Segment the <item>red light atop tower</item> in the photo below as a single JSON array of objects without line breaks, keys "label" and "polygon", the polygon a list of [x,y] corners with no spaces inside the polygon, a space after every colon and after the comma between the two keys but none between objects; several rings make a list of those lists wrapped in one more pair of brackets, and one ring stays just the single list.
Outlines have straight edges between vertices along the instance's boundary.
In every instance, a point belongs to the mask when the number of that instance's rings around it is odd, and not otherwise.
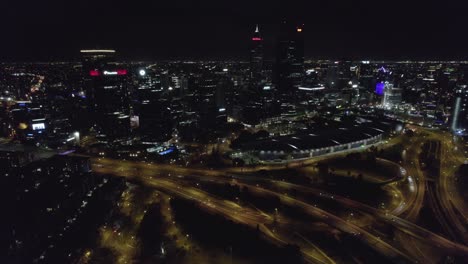
[{"label": "red light atop tower", "polygon": [[121,69],[117,70],[117,75],[127,75],[127,70],[125,69]]},{"label": "red light atop tower", "polygon": [[91,70],[89,73],[89,75],[95,77],[96,76],[100,76],[100,72],[97,70]]},{"label": "red light atop tower", "polygon": [[259,37],[253,37],[252,40],[255,41],[260,41],[263,39]]}]

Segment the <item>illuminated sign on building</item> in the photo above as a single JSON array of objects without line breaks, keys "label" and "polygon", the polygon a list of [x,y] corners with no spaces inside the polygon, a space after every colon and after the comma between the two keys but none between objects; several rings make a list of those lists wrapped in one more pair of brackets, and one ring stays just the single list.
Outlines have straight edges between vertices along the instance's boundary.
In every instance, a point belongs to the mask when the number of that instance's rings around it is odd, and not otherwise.
[{"label": "illuminated sign on building", "polygon": [[253,37],[252,40],[255,41],[260,41],[263,39],[259,37]]},{"label": "illuminated sign on building", "polygon": [[104,75],[118,75],[118,72],[116,71],[104,71],[104,73],[103,71]]},{"label": "illuminated sign on building", "polygon": [[37,124],[32,124],[32,128],[34,131],[39,130],[44,130],[45,128],[45,124],[43,123],[39,123]]},{"label": "illuminated sign on building", "polygon": [[89,73],[90,76],[100,76],[100,72],[97,70],[91,70]]},{"label": "illuminated sign on building", "polygon": [[385,84],[382,82],[380,82],[376,84],[375,93],[378,95],[383,95],[384,93]]},{"label": "illuminated sign on building", "polygon": [[[119,69],[115,71],[106,71],[108,70],[103,71],[103,75],[109,76],[116,75],[127,75],[127,70],[125,69]],[[101,72],[97,70],[91,70],[89,73],[89,75],[94,77],[102,75],[101,74]]]},{"label": "illuminated sign on building", "polygon": [[167,148],[160,146],[156,147],[148,148],[147,151],[149,153],[158,153],[158,155],[162,155],[161,156],[169,154],[175,151],[176,149],[175,147],[171,147]]},{"label": "illuminated sign on building", "polygon": [[159,153],[157,153],[161,156],[169,154],[175,151],[175,149],[176,148],[172,147],[168,149]]},{"label": "illuminated sign on building", "polygon": [[117,70],[117,75],[127,75],[127,70],[125,69],[121,69]]}]

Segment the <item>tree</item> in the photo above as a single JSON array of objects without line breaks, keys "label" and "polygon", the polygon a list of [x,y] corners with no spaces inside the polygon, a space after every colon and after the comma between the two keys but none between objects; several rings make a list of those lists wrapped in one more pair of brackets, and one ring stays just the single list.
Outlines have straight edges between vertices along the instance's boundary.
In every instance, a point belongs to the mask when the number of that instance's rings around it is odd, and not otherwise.
[{"label": "tree", "polygon": [[141,250],[141,257],[146,258],[154,254],[156,250],[160,248],[162,242],[163,230],[163,221],[161,211],[161,207],[159,203],[156,203],[151,205],[141,222],[140,227],[137,234],[140,239],[142,243]]},{"label": "tree", "polygon": [[244,160],[243,160],[239,158],[235,158],[234,160],[233,158],[233,163],[235,166],[239,166],[241,167],[245,165],[245,164]]},{"label": "tree", "polygon": [[264,139],[269,137],[270,136],[269,132],[268,132],[264,130],[262,130],[258,131],[258,132],[254,134],[255,139]]},{"label": "tree", "polygon": [[98,248],[92,253],[91,254],[91,258],[89,261],[90,264],[111,264],[116,263],[117,259],[116,255],[109,249],[107,248]]}]

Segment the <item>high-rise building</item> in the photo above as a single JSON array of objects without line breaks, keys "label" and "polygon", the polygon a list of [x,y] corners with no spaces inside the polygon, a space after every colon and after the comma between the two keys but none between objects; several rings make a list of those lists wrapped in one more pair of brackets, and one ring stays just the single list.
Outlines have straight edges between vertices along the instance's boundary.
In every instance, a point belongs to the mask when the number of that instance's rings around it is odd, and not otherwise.
[{"label": "high-rise building", "polygon": [[260,34],[259,27],[257,24],[255,31],[251,40],[250,59],[250,73],[253,86],[257,86],[262,77],[263,65],[264,60],[263,43],[263,39]]},{"label": "high-rise building", "polygon": [[390,109],[399,105],[402,101],[402,92],[400,88],[395,88],[392,83],[386,82],[385,81],[384,88],[384,92],[382,102],[382,106],[387,109]]},{"label": "high-rise building", "polygon": [[279,89],[283,93],[288,93],[298,88],[301,84],[304,73],[304,47],[303,26],[294,26],[286,22],[281,23],[280,35],[277,48],[276,69],[276,79]]},{"label": "high-rise building", "polygon": [[115,50],[82,50],[83,60],[83,75],[87,98],[88,100],[93,123],[100,135],[105,135],[108,140],[124,139],[129,137],[130,133],[130,104],[128,87],[129,83],[127,69],[114,62]]},{"label": "high-rise building", "polygon": [[332,62],[328,64],[326,70],[326,82],[327,88],[335,89],[338,85],[338,66],[339,62]]},{"label": "high-rise building", "polygon": [[376,87],[376,79],[374,78],[373,65],[369,62],[371,61],[361,61],[360,65],[359,66],[359,84],[363,87],[368,91],[370,92],[374,92]]},{"label": "high-rise building", "polygon": [[135,92],[135,99],[133,106],[134,116],[132,117],[139,122],[133,126],[135,134],[139,137],[142,142],[157,142],[159,143],[167,141],[171,137],[172,129],[172,119],[170,105],[168,101],[164,98],[166,92],[173,92],[169,90],[170,84],[167,84],[166,91],[163,90],[161,80],[161,72],[148,67],[149,68],[142,68],[138,71],[137,86]]},{"label": "high-rise building", "polygon": [[465,84],[458,84],[455,91],[453,111],[451,126],[452,131],[458,134],[467,134],[468,132],[468,86]]}]

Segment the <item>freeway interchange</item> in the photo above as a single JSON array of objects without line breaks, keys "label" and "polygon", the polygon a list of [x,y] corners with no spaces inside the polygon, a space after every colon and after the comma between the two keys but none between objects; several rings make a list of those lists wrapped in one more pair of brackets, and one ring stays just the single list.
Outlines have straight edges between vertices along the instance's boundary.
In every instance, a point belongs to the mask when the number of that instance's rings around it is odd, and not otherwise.
[{"label": "freeway interchange", "polygon": [[[279,246],[290,244],[295,244],[299,246],[304,260],[309,263],[341,263],[344,259],[351,258],[355,262],[366,262],[366,255],[359,254],[343,257],[341,251],[335,251],[333,246],[325,245],[308,235],[317,222],[325,224],[322,232],[334,232],[340,234],[336,239],[340,241],[344,235],[365,246],[366,250],[390,262],[397,263],[437,263],[442,260],[453,259],[463,262],[468,261],[467,235],[466,230],[467,216],[466,205],[454,186],[455,182],[452,178],[458,165],[466,161],[462,151],[453,151],[452,137],[446,133],[424,130],[410,139],[409,143],[405,143],[405,154],[400,164],[405,173],[401,180],[389,182],[388,187],[401,197],[393,208],[377,208],[358,200],[335,193],[331,193],[316,186],[299,184],[260,175],[259,170],[274,170],[278,168],[265,166],[245,169],[234,168],[210,169],[132,161],[115,160],[106,158],[91,158],[93,170],[98,173],[123,177],[134,183],[154,189],[170,196],[195,202],[201,210],[224,217],[237,223],[259,230],[266,241]],[[210,185],[231,185],[246,189],[255,197],[275,197],[280,200],[281,208],[270,211],[259,208],[253,203],[230,198],[211,191]],[[440,144],[441,173],[437,179],[431,179],[421,165],[420,157],[423,144],[430,140],[437,140]],[[440,224],[445,227],[446,233],[432,230],[424,225],[424,220],[420,217],[422,208],[429,206],[433,211],[436,219],[445,219]],[[298,217],[288,212],[298,211],[306,217]],[[309,166],[313,160],[300,165]],[[428,188],[429,184],[435,184],[435,188]]]}]

